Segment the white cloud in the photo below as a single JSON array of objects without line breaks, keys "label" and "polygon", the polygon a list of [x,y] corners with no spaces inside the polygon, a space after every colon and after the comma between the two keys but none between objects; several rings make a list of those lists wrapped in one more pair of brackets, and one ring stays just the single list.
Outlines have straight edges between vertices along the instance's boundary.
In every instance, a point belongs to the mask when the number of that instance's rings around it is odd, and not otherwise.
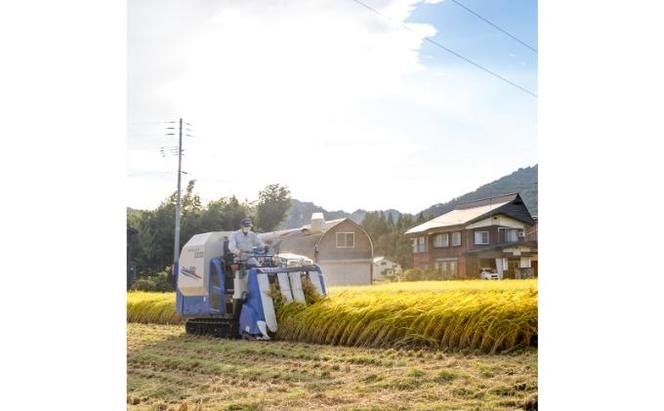
[{"label": "white cloud", "polygon": [[[316,202],[329,209],[382,208],[393,207],[412,212],[459,194],[511,170],[509,154],[479,168],[474,164],[479,133],[493,133],[499,138],[512,124],[498,113],[485,123],[484,114],[492,111],[478,95],[495,96],[495,83],[483,75],[448,66],[440,77],[440,70],[424,67],[418,56],[423,37],[436,34],[431,25],[407,23],[414,33],[390,23],[352,2],[320,1],[314,6],[302,0],[273,3],[253,1],[241,2],[196,3],[190,8],[183,8],[186,2],[142,2],[140,7],[130,4],[130,94],[129,121],[168,119],[180,115],[194,123],[196,139],[186,141],[187,154],[184,165],[206,199],[233,194],[252,200],[264,185],[274,182],[289,184],[296,198]],[[159,203],[174,186],[174,174],[168,179],[167,172],[174,169],[174,159],[158,157],[158,147],[169,142],[153,128],[154,139],[129,131],[129,181],[129,205],[149,208]],[[383,1],[370,3],[398,23],[406,21],[417,1]],[[522,126],[517,135],[534,140],[532,130]],[[463,172],[465,179],[447,179]],[[148,177],[138,174],[161,171]],[[497,144],[497,156],[505,155]],[[534,153],[534,144],[524,150]],[[492,123],[504,127],[492,129]]]}]

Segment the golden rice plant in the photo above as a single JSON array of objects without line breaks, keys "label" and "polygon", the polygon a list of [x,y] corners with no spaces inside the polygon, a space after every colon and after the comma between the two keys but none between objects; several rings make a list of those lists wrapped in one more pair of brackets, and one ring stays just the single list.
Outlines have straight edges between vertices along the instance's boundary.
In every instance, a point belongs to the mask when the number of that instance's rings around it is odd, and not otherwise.
[{"label": "golden rice plant", "polygon": [[331,287],[329,297],[308,306],[295,303],[285,305],[278,313],[279,329],[277,336],[282,339],[325,344],[374,347],[426,346],[438,349],[455,350],[465,349],[494,353],[529,345],[532,337],[537,335],[537,280],[476,281],[452,281],[400,283],[368,286],[342,287]]},{"label": "golden rice plant", "polygon": [[175,299],[175,293],[147,292],[133,291],[127,293],[127,322],[167,324],[178,324],[183,322],[182,317],[178,316],[176,312]]},{"label": "golden rice plant", "polygon": [[[278,297],[276,303],[279,328],[276,338],[306,342],[338,345],[376,347],[402,347],[425,346],[437,349],[452,350],[464,349],[494,353],[528,345],[537,332],[537,280],[512,280],[496,281],[472,280],[468,281],[427,281],[364,286],[330,287],[328,297],[317,301],[312,285],[305,282],[303,286],[308,304],[293,302],[284,305],[277,290],[272,290],[271,294]],[[175,312],[175,293],[129,292],[127,309],[128,321],[173,324],[182,322]]]}]

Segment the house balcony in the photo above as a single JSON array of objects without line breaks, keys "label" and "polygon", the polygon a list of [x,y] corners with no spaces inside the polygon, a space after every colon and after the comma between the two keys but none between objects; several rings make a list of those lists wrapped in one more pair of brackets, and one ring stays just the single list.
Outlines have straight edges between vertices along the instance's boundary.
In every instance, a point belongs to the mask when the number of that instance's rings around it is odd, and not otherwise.
[{"label": "house balcony", "polygon": [[495,255],[496,258],[506,253],[516,256],[523,254],[530,255],[537,254],[537,248],[538,246],[537,241],[523,239],[518,241],[508,241],[484,246],[480,248],[475,248],[464,253],[467,255],[472,255],[487,254]]}]

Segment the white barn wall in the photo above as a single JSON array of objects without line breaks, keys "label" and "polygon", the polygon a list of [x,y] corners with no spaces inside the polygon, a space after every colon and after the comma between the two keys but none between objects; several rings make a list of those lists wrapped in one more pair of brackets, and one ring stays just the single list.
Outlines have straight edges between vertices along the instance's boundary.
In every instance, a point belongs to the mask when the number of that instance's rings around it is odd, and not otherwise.
[{"label": "white barn wall", "polygon": [[328,286],[339,285],[371,285],[371,276],[372,260],[350,262],[348,261],[332,261],[328,260],[318,262],[324,274],[326,283]]}]

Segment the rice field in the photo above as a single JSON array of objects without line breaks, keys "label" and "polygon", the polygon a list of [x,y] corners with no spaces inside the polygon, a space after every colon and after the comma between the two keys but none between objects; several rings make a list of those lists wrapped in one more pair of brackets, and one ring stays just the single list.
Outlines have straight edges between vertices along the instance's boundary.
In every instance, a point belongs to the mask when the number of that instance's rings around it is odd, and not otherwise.
[{"label": "rice field", "polygon": [[[278,306],[279,329],[277,339],[322,344],[382,348],[428,348],[450,351],[466,351],[490,353],[503,353],[530,346],[537,339],[537,280],[514,280],[494,281],[472,280],[468,281],[439,281],[394,283],[367,286],[331,287],[328,298],[306,306],[296,303]],[[175,312],[173,293],[136,293],[128,294],[128,322],[172,324],[182,322]]]},{"label": "rice field", "polygon": [[289,341],[246,341],[187,335],[182,326],[130,323],[127,327],[127,407],[129,411],[277,410],[492,410],[537,409],[537,349],[529,349],[506,355],[480,355],[395,348],[382,349],[316,345]]},{"label": "rice field", "polygon": [[132,291],[127,294],[127,321],[130,322],[159,324],[180,324],[184,320],[176,314],[175,300],[175,293],[146,292],[136,291]]}]

